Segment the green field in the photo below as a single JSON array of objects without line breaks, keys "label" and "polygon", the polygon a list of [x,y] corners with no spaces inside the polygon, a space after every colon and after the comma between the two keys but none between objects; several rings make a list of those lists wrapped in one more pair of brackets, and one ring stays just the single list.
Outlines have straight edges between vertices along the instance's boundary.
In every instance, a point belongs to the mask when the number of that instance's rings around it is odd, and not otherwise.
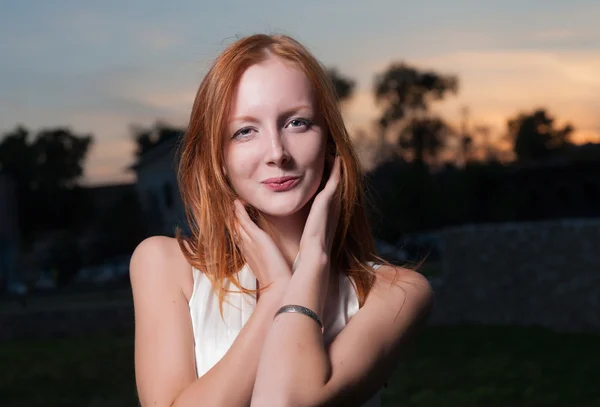
[{"label": "green field", "polygon": [[[384,406],[430,407],[443,406],[600,406],[600,334],[559,334],[543,329],[529,328],[462,326],[458,327],[430,327],[423,332],[412,352],[400,365],[384,394]],[[97,406],[108,407],[137,405],[134,384],[132,337],[95,337],[91,338],[17,341],[0,342],[0,405],[13,407]]]}]

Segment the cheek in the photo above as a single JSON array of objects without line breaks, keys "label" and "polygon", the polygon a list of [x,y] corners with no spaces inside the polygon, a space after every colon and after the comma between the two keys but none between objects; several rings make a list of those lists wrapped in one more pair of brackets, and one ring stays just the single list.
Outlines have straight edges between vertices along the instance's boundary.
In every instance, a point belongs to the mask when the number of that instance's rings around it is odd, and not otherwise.
[{"label": "cheek", "polygon": [[240,193],[248,183],[246,181],[251,178],[255,172],[257,164],[257,161],[254,154],[250,151],[239,148],[230,148],[225,152],[224,161],[224,170],[227,178],[234,189],[238,193]]},{"label": "cheek", "polygon": [[319,137],[307,138],[298,143],[296,147],[296,152],[295,157],[299,166],[306,169],[309,183],[308,187],[311,194],[314,194],[318,190],[324,176],[325,160],[326,153],[325,144],[323,137],[319,135]]},{"label": "cheek", "polygon": [[325,155],[325,145],[324,136],[319,132],[309,137],[305,137],[294,139],[293,155],[298,164],[316,169],[322,166]]}]

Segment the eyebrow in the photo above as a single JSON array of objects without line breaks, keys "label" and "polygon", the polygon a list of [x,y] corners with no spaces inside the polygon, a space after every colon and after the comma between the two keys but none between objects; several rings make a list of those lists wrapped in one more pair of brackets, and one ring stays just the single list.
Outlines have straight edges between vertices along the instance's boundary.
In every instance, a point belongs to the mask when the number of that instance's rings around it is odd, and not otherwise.
[{"label": "eyebrow", "polygon": [[[280,116],[287,116],[291,114],[292,113],[299,111],[303,109],[307,109],[312,111],[312,106],[305,104],[304,105],[300,105],[286,110],[286,111],[282,112]],[[242,116],[234,117],[230,122],[244,121],[251,122],[255,122],[255,123],[259,121],[258,119],[252,116],[248,115],[244,116]]]}]

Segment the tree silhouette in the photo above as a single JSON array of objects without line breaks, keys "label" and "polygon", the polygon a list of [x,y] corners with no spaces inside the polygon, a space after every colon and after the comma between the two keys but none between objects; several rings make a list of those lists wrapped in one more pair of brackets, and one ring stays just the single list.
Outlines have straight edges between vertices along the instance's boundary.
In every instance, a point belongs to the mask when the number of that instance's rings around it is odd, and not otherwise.
[{"label": "tree silhouette", "polygon": [[130,128],[132,138],[136,144],[135,156],[139,157],[156,146],[167,140],[176,139],[182,136],[185,130],[168,125],[159,121],[149,128],[137,125],[132,125]]},{"label": "tree silhouette", "polygon": [[11,132],[4,134],[0,146],[0,171],[9,175],[16,181],[18,186],[31,185],[35,172],[35,159],[33,150],[30,143],[28,130],[22,126],[18,126]]},{"label": "tree silhouette", "polygon": [[513,145],[513,149],[518,161],[523,162],[529,162],[543,159],[562,151],[571,144],[570,137],[575,128],[569,123],[562,128],[554,128],[554,118],[550,117],[545,109],[538,109],[531,113],[521,113],[515,118],[508,120],[508,136]]},{"label": "tree silhouette", "polygon": [[458,88],[458,80],[455,76],[443,75],[429,71],[423,72],[403,63],[394,63],[383,73],[376,76],[374,89],[376,101],[383,106],[383,113],[379,119],[380,131],[380,148],[384,147],[385,133],[392,125],[403,122],[409,122],[401,131],[398,139],[401,147],[410,148],[413,155],[413,160],[422,161],[426,151],[434,158],[438,152],[445,143],[445,139],[450,133],[446,130],[450,128],[443,123],[441,119],[432,117],[429,113],[429,107],[432,102],[443,99],[448,93],[456,93]]},{"label": "tree silhouette", "polygon": [[415,118],[410,121],[407,126],[402,129],[399,135],[398,142],[399,146],[404,149],[412,152],[416,161],[422,161],[426,158],[435,158],[440,148],[444,145],[444,141],[448,138],[452,131],[439,117],[424,118]]},{"label": "tree silhouette", "polygon": [[19,205],[19,222],[23,232],[22,236],[26,244],[36,231],[64,227],[68,224],[72,224],[86,216],[85,207],[77,197],[77,192],[74,188],[83,172],[83,165],[92,141],[92,136],[75,134],[66,128],[47,129],[39,131],[34,138],[30,138],[30,133],[26,128],[19,126],[12,131],[5,134],[0,142],[0,170],[14,179],[17,185],[17,201]]},{"label": "tree silhouette", "polygon": [[35,181],[37,188],[52,189],[56,187],[65,188],[74,186],[83,173],[83,164],[92,141],[92,136],[79,136],[72,133],[69,129],[63,128],[49,130],[43,130],[38,133],[35,141],[32,146],[34,156],[36,160],[36,168],[37,176]]},{"label": "tree silhouette", "polygon": [[48,129],[39,131],[34,139],[30,140],[28,130],[20,126],[11,132],[5,134],[0,144],[0,169],[15,179],[18,184],[30,189],[44,189],[48,190],[72,187],[83,173],[83,165],[92,141],[92,135],[78,135],[73,133],[67,128]]},{"label": "tree silhouette", "polygon": [[336,68],[332,68],[327,71],[334,85],[335,90],[339,101],[342,102],[350,99],[353,93],[356,83],[352,80],[343,76],[338,72]]}]

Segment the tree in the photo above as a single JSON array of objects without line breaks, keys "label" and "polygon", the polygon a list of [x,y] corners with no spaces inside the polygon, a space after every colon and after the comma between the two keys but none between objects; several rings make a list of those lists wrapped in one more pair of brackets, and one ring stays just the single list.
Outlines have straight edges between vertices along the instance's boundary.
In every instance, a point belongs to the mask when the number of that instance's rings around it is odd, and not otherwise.
[{"label": "tree", "polygon": [[570,140],[574,128],[570,123],[561,128],[555,128],[554,123],[554,118],[550,117],[545,109],[538,109],[531,113],[521,113],[516,117],[508,121],[508,136],[513,145],[513,149],[518,161],[523,162],[529,162],[543,159],[555,154],[563,151],[572,144]]},{"label": "tree", "polygon": [[453,131],[446,125],[444,121],[437,117],[412,118],[407,126],[402,129],[399,135],[398,143],[401,148],[413,152],[414,161],[420,162],[427,158],[434,159],[441,147],[444,147],[444,142]]},{"label": "tree", "polygon": [[327,71],[334,85],[335,90],[339,101],[342,102],[351,98],[356,84],[356,82],[339,74],[336,68],[332,68]]},{"label": "tree", "polygon": [[70,187],[74,186],[79,178],[83,173],[83,165],[92,141],[92,136],[74,134],[67,128],[61,128],[41,130],[33,140],[29,140],[29,131],[20,125],[11,132],[5,134],[0,144],[0,169],[14,178],[18,184],[28,189],[44,189],[51,190]]},{"label": "tree", "polygon": [[184,129],[177,128],[161,122],[157,122],[152,126],[148,128],[143,126],[135,125],[131,126],[130,129],[133,139],[137,147],[135,153],[137,157],[139,157],[156,146],[167,140],[181,137],[185,131]]},{"label": "tree", "polygon": [[29,133],[27,129],[20,125],[11,132],[4,134],[2,141],[0,143],[0,171],[1,171],[11,176],[20,187],[25,183],[29,185],[34,177],[35,170],[34,161],[35,163],[33,152],[30,146]]},{"label": "tree", "polygon": [[[394,63],[383,73],[376,76],[374,89],[376,101],[383,106],[383,112],[379,120],[380,130],[380,148],[384,147],[386,131],[394,124],[408,122],[401,131],[398,139],[401,145],[409,147],[415,161],[423,161],[425,150],[419,146],[428,146],[429,154],[434,158],[445,143],[445,139],[449,134],[449,126],[443,124],[441,119],[433,117],[429,114],[429,107],[432,102],[443,99],[448,93],[456,93],[458,88],[458,80],[455,76],[438,74],[430,71],[422,72],[403,63]],[[440,131],[434,134],[435,129]],[[411,133],[411,129],[416,131]]]},{"label": "tree", "polygon": [[5,134],[0,142],[0,170],[13,178],[17,185],[17,200],[19,204],[19,222],[26,242],[39,230],[50,229],[70,225],[85,214],[85,208],[76,199],[74,188],[83,172],[84,162],[93,139],[91,135],[77,135],[67,128],[48,129],[39,131],[34,138],[30,138],[30,132],[22,126],[18,126],[12,131]]},{"label": "tree", "polygon": [[35,187],[43,189],[67,188],[74,186],[83,173],[83,167],[89,148],[92,143],[92,136],[88,135],[79,135],[73,134],[68,128],[60,128],[56,129],[43,130],[38,133],[32,147],[35,160],[36,178],[34,179]]}]

